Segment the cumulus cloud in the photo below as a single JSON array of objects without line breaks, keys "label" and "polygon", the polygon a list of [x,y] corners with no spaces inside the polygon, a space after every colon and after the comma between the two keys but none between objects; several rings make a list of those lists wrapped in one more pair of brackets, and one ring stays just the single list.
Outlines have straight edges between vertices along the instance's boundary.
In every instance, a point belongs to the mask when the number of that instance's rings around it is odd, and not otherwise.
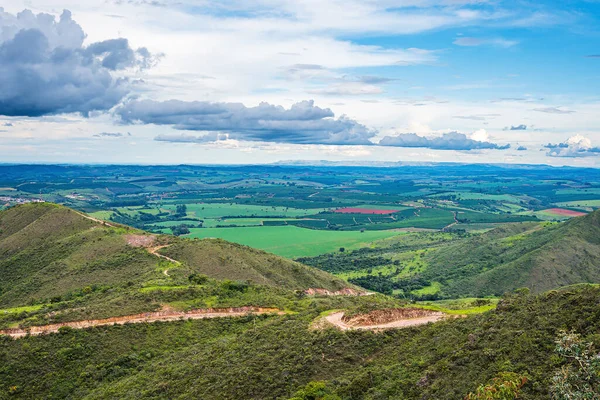
[{"label": "cumulus cloud", "polygon": [[93,111],[110,109],[122,100],[129,92],[129,85],[126,79],[116,76],[114,72],[132,68],[146,68],[151,66],[158,60],[146,48],[132,49],[126,39],[117,39],[94,43],[84,48],[85,33],[82,28],[73,20],[69,11],[65,10],[57,21],[53,15],[41,13],[37,15],[28,10],[13,15],[0,8],[0,100],[0,115],[33,117],[56,114],[77,112],[86,115]]},{"label": "cumulus cloud", "polygon": [[532,110],[534,111],[553,114],[570,114],[575,113],[575,111],[569,110],[564,110],[558,107],[547,107],[545,108],[537,108]]},{"label": "cumulus cloud", "polygon": [[528,150],[527,147],[523,146],[520,146],[515,149],[518,151],[524,151]]},{"label": "cumulus cloud", "polygon": [[[332,110],[315,106],[313,101],[305,101],[294,104],[288,109],[266,103],[262,103],[255,107],[247,107],[240,103],[189,102],[174,100],[162,102],[147,100],[132,100],[115,109],[115,113],[124,124],[143,123],[143,124],[170,125],[175,129],[182,130],[210,132],[209,136],[198,136],[196,140],[181,135],[172,141],[217,141],[225,138],[239,140],[283,143],[312,144],[372,145],[369,139],[376,135],[376,131],[372,130],[345,116],[336,119]],[[160,141],[166,141],[172,136],[160,136]],[[215,136],[214,132],[227,136]]]},{"label": "cumulus cloud", "polygon": [[[479,137],[484,137],[483,133],[478,131],[475,136],[470,138],[465,134],[457,132],[446,133],[438,137],[430,137],[420,136],[414,133],[401,134],[396,136],[385,136],[379,143],[380,146],[387,146],[413,148],[427,148],[439,150],[470,150],[493,149],[503,150],[510,148],[509,144],[503,146],[487,141],[476,140]],[[487,134],[484,136],[487,138]]]},{"label": "cumulus cloud", "polygon": [[593,147],[590,139],[580,135],[576,135],[571,137],[564,142],[556,144],[549,143],[543,147],[548,148],[547,155],[553,157],[567,157],[572,158],[581,157],[600,156],[600,147]]}]

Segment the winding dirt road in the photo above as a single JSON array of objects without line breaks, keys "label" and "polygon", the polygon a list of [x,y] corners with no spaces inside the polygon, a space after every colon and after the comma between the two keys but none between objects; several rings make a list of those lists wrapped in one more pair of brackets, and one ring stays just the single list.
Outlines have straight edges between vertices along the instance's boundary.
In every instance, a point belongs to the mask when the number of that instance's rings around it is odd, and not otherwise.
[{"label": "winding dirt road", "polygon": [[93,327],[112,325],[121,325],[129,323],[146,323],[162,321],[176,321],[182,319],[202,319],[232,317],[242,317],[248,315],[259,315],[264,314],[283,315],[285,312],[272,308],[246,307],[241,307],[237,308],[209,309],[200,309],[187,312],[181,312],[169,310],[103,319],[68,322],[63,323],[31,327],[24,329],[10,329],[0,330],[0,335],[5,335],[14,338],[20,338],[30,335],[40,335],[58,332],[60,328],[65,327],[76,329],[81,329]]},{"label": "winding dirt road", "polygon": [[343,331],[350,330],[373,330],[396,329],[422,325],[439,321],[446,318],[444,315],[436,315],[414,318],[402,319],[382,324],[355,326],[346,324],[343,319],[344,315],[344,312],[336,312],[325,317],[326,321],[327,321]]}]

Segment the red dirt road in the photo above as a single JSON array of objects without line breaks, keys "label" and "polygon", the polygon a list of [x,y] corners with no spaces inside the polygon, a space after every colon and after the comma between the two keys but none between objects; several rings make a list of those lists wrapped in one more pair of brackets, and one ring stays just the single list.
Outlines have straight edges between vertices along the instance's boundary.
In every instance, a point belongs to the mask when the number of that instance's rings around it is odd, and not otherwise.
[{"label": "red dirt road", "polygon": [[325,317],[327,321],[343,331],[350,330],[372,330],[395,329],[404,328],[432,323],[439,321],[445,318],[443,314],[414,318],[403,319],[381,324],[357,326],[349,325],[343,320],[344,312],[336,312]]},{"label": "red dirt road", "polygon": [[397,212],[400,210],[376,209],[353,208],[348,207],[334,210],[335,213],[352,214],[362,214],[379,215],[383,215],[392,214]]},{"label": "red dirt road", "polygon": [[200,319],[230,317],[240,317],[248,315],[271,314],[281,315],[286,313],[277,309],[270,308],[248,307],[239,307],[237,308],[211,309],[200,309],[187,312],[180,312],[169,310],[103,319],[68,322],[41,326],[35,326],[24,329],[10,329],[0,330],[0,335],[4,335],[16,338],[20,338],[29,335],[40,335],[58,332],[61,327],[67,327],[75,329],[82,329],[92,327],[112,325],[116,324],[121,325],[129,323],[142,323],[162,321],[176,321],[180,319]]}]

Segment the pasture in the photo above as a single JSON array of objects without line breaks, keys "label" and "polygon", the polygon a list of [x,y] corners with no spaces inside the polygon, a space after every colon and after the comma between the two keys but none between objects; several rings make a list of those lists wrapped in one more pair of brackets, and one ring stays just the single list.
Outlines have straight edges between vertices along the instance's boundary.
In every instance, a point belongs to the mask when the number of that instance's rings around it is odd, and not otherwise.
[{"label": "pasture", "polygon": [[372,242],[401,234],[393,231],[367,231],[363,232],[353,231],[331,231],[308,229],[292,226],[266,226],[260,227],[215,228],[191,229],[190,238],[218,238],[260,249],[282,256],[290,258],[309,257],[331,252],[339,251],[342,247],[346,250],[356,249],[362,247],[367,246]]}]

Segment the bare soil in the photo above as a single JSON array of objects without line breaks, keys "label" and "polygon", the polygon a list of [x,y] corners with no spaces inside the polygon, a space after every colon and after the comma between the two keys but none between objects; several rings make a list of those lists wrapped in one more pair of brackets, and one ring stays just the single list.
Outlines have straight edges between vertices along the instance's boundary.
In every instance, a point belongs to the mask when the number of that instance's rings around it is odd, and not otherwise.
[{"label": "bare soil", "polygon": [[81,329],[100,326],[115,325],[113,324],[121,325],[129,323],[147,323],[161,321],[174,321],[182,319],[200,319],[230,317],[241,317],[251,314],[255,315],[262,314],[274,314],[281,315],[285,312],[272,308],[246,307],[239,307],[237,308],[207,309],[199,309],[186,312],[175,311],[169,308],[165,308],[161,311],[102,319],[78,321],[31,327],[22,329],[10,329],[0,330],[0,335],[4,335],[16,338],[20,338],[29,335],[40,335],[58,332],[60,328],[66,327],[74,329]]},{"label": "bare soil", "polygon": [[398,309],[375,310],[367,314],[356,315],[348,317],[344,315],[344,312],[336,312],[325,317],[326,321],[331,324],[342,330],[379,330],[411,327],[436,322],[448,317],[449,316],[444,313],[416,308],[402,308]]}]

